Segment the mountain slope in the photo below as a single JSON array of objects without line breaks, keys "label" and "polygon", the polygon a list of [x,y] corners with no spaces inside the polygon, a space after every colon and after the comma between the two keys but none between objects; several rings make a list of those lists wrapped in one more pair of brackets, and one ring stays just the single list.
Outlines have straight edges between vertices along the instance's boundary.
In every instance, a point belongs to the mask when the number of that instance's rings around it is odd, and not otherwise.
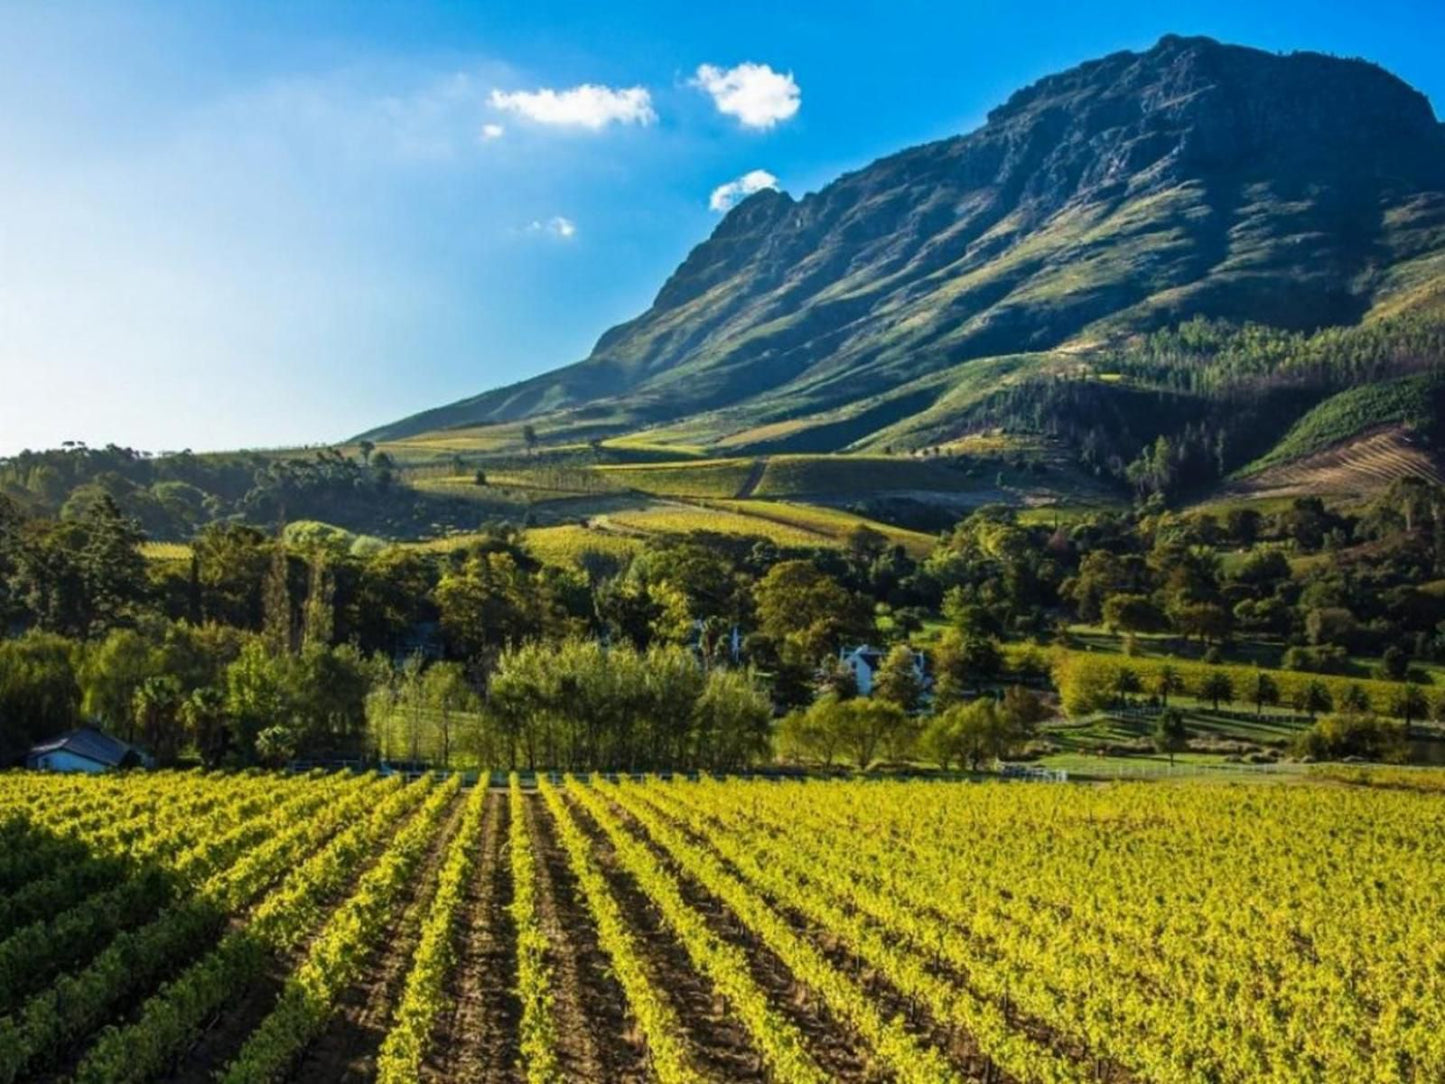
[{"label": "mountain slope", "polygon": [[648,312],[603,334],[589,357],[575,365],[382,427],[367,437],[393,439],[440,428],[549,417],[560,425],[610,431],[704,416],[713,438],[820,414],[822,443],[841,447],[920,411],[937,410],[975,359],[1073,349],[1202,315],[1297,329],[1358,322],[1373,309],[1438,297],[1445,274],[1445,132],[1423,96],[1373,64],[1309,54],[1275,55],[1201,39],[1170,36],[1146,52],[1116,54],[1046,78],[1014,95],[976,132],[900,152],[799,199],[766,190],[737,205],[664,284]]}]

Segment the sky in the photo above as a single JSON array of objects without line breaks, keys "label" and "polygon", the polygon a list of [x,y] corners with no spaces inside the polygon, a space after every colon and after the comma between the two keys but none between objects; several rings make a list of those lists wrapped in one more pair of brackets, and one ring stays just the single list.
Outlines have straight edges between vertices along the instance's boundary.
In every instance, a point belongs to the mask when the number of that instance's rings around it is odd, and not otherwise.
[{"label": "sky", "polygon": [[0,456],[75,440],[156,450],[270,447],[338,441],[375,425],[581,359],[604,329],[644,310],[669,273],[739,197],[771,184],[799,196],[888,152],[977,128],[989,109],[1035,78],[1111,51],[1147,48],[1164,33],[1200,34],[1277,51],[1309,49],[1375,60],[1427,94],[1445,115],[1445,4],[1438,0],[1194,2],[856,2],[802,3],[384,3],[271,0],[172,3],[0,0],[0,308]]}]

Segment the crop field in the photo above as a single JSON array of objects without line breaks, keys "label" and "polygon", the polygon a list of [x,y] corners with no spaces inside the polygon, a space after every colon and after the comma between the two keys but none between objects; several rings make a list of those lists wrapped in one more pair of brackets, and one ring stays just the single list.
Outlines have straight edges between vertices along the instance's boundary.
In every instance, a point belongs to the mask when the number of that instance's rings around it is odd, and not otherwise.
[{"label": "crop field", "polygon": [[738,496],[754,473],[754,461],[747,459],[704,459],[688,462],[605,466],[597,468],[598,473],[615,485],[654,495],[724,499]]},{"label": "crop field", "polygon": [[148,541],[141,545],[141,552],[147,561],[160,563],[188,561],[192,558],[192,547],[187,543]]},{"label": "crop field", "polygon": [[784,548],[811,548],[836,544],[836,540],[822,532],[717,507],[704,507],[682,504],[676,504],[608,514],[605,518],[609,526],[642,534],[684,534],[700,531],[731,535],[763,537]]},{"label": "crop field", "polygon": [[1445,871],[1429,841],[1445,830],[1441,774],[1348,770],[1291,783],[1058,785],[921,782],[574,781],[463,790],[460,778],[172,773],[95,778],[0,775],[0,1080],[765,1081],[1020,1081],[1433,1081],[1445,1076],[1445,977],[1438,921]]},{"label": "crop field", "polygon": [[1375,431],[1291,461],[1268,466],[1245,479],[1233,489],[1267,497],[1287,497],[1316,494],[1358,495],[1381,490],[1397,479],[1415,476],[1438,485],[1445,481],[1438,464],[1426,442],[1397,426]]},{"label": "crop field", "polygon": [[604,554],[624,560],[639,550],[642,544],[636,537],[593,529],[574,524],[528,529],[523,536],[523,546],[534,556],[545,563],[561,567],[576,566],[588,554]]},{"label": "crop field", "polygon": [[918,459],[908,456],[854,455],[777,455],[769,458],[754,494],[759,498],[834,494],[855,495],[874,492],[902,491],[968,492],[992,483],[994,477],[968,474],[969,463]]},{"label": "crop field", "polygon": [[905,529],[867,519],[844,510],[821,506],[762,500],[733,501],[728,507],[750,516],[819,533],[839,542],[845,540],[850,532],[863,525],[886,536],[891,543],[901,545],[915,558],[925,556],[937,542],[937,538],[927,533]]}]

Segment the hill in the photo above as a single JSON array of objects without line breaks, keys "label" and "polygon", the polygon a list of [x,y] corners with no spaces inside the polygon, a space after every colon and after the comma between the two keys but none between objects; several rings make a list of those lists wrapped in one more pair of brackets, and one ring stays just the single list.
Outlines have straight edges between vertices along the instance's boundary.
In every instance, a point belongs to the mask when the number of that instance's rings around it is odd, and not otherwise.
[{"label": "hill", "polygon": [[[799,199],[760,191],[734,208],[668,279],[645,314],[603,333],[589,357],[574,365],[381,427],[366,438],[393,441],[464,427],[481,443],[531,420],[544,441],[582,441],[644,430],[652,440],[741,454],[928,447],[1001,422],[1045,432],[1060,421],[1058,403],[1015,416],[1020,385],[1036,400],[1037,384],[1117,372],[1112,355],[1196,318],[1234,331],[1260,327],[1304,340],[1319,329],[1373,326],[1376,338],[1417,334],[1445,311],[1445,133],[1424,96],[1375,64],[1308,53],[1277,55],[1205,39],[1168,36],[1143,53],[1121,52],[1041,80],[1011,96],[978,130],[884,158]],[[1107,455],[1126,463],[1147,443],[1206,423],[1213,391],[1156,371],[1069,394],[1098,400]],[[1329,395],[1359,382],[1361,374],[1311,374],[1293,398],[1271,393],[1269,439]],[[1226,466],[1234,470],[1269,450],[1242,444]],[[1398,369],[1438,362],[1429,351],[1391,359]],[[1267,363],[1251,378],[1277,384]]]}]

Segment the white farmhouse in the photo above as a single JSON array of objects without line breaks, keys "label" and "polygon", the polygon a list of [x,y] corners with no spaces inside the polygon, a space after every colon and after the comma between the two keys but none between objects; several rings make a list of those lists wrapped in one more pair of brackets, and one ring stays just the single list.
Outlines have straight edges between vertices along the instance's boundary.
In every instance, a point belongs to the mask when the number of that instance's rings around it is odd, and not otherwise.
[{"label": "white farmhouse", "polygon": [[153,767],[153,760],[139,750],[92,727],[82,727],[30,748],[25,764],[31,770],[98,773],[118,768]]},{"label": "white farmhouse", "polygon": [[[859,694],[864,696],[871,695],[874,677],[887,655],[886,651],[866,645],[840,649],[840,662],[852,672],[856,681]],[[912,652],[914,663],[914,672],[921,686],[926,688],[927,684],[924,653],[916,650]]]}]

